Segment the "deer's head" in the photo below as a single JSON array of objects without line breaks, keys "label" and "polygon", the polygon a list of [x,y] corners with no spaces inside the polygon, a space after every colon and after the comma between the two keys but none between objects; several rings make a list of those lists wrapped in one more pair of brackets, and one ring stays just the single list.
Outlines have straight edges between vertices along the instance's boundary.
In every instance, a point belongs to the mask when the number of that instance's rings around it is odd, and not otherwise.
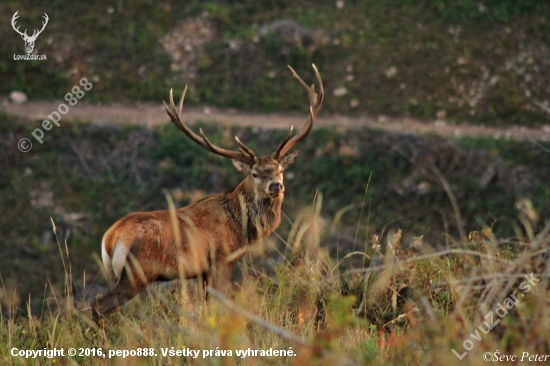
[{"label": "deer's head", "polygon": [[46,20],[42,23],[43,25],[42,30],[34,30],[32,36],[27,36],[27,29],[23,32],[19,31],[19,25],[16,29],[16,20],[19,16],[17,10],[12,18],[11,24],[14,30],[19,34],[20,34],[25,43],[25,48],[28,55],[33,52],[35,44],[37,38],[45,28],[47,24],[49,19],[46,12],[43,17]]},{"label": "deer's head", "polygon": [[291,166],[297,158],[299,151],[288,152],[309,134],[324,99],[324,91],[322,82],[317,68],[313,65],[319,86],[319,93],[316,94],[314,84],[310,88],[289,65],[293,75],[307,92],[310,100],[310,113],[302,129],[293,137],[293,126],[288,135],[279,145],[275,152],[268,156],[260,158],[256,157],[255,153],[236,137],[236,141],[239,146],[239,151],[227,150],[214,145],[208,140],[201,128],[199,136],[189,129],[181,120],[181,114],[187,86],[182,94],[178,108],[175,107],[172,90],[170,94],[170,106],[164,103],[167,112],[174,124],[191,139],[206,149],[214,153],[231,159],[236,169],[246,175],[255,192],[255,197],[268,198],[277,198],[284,194],[283,171]]},{"label": "deer's head", "polygon": [[262,198],[276,198],[283,195],[285,190],[283,182],[283,171],[291,166],[297,158],[299,151],[286,154],[282,159],[275,159],[271,156],[259,158],[255,164],[251,166],[235,159],[233,160],[233,164],[237,170],[245,174],[251,182],[255,192],[255,196]]}]

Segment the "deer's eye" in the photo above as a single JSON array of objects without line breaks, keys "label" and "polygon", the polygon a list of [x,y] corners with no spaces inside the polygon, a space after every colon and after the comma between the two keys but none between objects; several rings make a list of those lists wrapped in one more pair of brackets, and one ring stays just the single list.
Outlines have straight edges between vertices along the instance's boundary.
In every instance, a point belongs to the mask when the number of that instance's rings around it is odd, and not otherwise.
[{"label": "deer's eye", "polygon": [[252,177],[255,179],[259,178],[258,174],[256,173],[252,173]]}]

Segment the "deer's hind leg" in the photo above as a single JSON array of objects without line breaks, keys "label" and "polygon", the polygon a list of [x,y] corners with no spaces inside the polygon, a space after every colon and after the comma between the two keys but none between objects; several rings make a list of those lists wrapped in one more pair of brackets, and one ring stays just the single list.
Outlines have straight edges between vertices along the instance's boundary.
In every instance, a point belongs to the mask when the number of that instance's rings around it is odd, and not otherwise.
[{"label": "deer's hind leg", "polygon": [[152,276],[144,276],[140,277],[136,276],[130,276],[124,269],[119,280],[111,290],[105,294],[95,298],[90,301],[90,304],[94,321],[98,323],[101,316],[105,316],[115,310],[122,305],[126,303],[143,291],[151,283],[155,281],[156,277]]}]

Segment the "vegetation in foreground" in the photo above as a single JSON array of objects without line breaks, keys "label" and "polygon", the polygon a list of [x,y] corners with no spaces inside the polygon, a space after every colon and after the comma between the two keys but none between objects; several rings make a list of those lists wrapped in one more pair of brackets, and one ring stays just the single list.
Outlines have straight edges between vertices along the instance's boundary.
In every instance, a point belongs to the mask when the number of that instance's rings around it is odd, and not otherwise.
[{"label": "vegetation in foreground", "polygon": [[[0,204],[4,215],[0,216],[1,277],[0,363],[5,364],[209,364],[393,364],[397,365],[482,364],[484,352],[500,355],[549,354],[547,248],[550,243],[548,215],[548,150],[545,144],[469,140],[449,141],[433,137],[400,136],[372,130],[343,132],[316,129],[304,144],[301,156],[293,170],[294,178],[287,176],[288,197],[284,210],[289,217],[278,231],[278,241],[251,249],[251,255],[241,262],[232,291],[211,292],[208,304],[199,299],[193,280],[171,287],[152,287],[147,295],[138,297],[97,327],[71,305],[103,289],[93,251],[98,251],[99,236],[117,218],[128,212],[166,207],[164,192],[171,195],[178,206],[233,185],[239,177],[214,157],[205,155],[168,126],[153,131],[135,126],[99,126],[79,123],[63,125],[27,154],[20,153],[13,142],[30,134],[32,123],[0,115],[1,147]],[[237,133],[254,149],[273,145],[285,132],[244,129],[236,130],[205,124],[206,133],[223,146]],[[56,348],[91,349],[73,357],[25,359],[11,356],[12,348],[37,350]],[[153,347],[157,356],[103,359],[90,354]],[[296,357],[236,356],[237,350],[291,350]],[[199,357],[161,355],[174,350],[201,350]],[[500,323],[487,332],[489,311]],[[524,293],[525,274],[536,284]],[[203,360],[202,350],[213,350],[213,356]],[[226,356],[216,356],[215,350],[226,350]],[[520,302],[510,306],[512,293]],[[499,310],[505,302],[512,308]]]},{"label": "vegetation in foreground", "polygon": [[[487,357],[542,355],[550,353],[548,274],[549,224],[539,233],[533,233],[530,218],[524,217],[523,235],[509,241],[496,238],[489,227],[452,242],[447,250],[435,251],[421,240],[407,248],[403,248],[401,230],[393,231],[382,237],[370,235],[366,249],[349,253],[346,257],[356,256],[369,265],[352,269],[341,266],[344,258],[331,258],[318,240],[325,233],[318,227],[321,200],[319,196],[311,210],[301,214],[285,242],[280,262],[264,258],[263,264],[253,264],[250,256],[241,263],[241,279],[226,293],[210,290],[210,302],[199,300],[192,280],[170,288],[151,286],[148,292],[132,301],[97,327],[86,314],[73,309],[72,276],[76,267],[71,267],[68,246],[58,243],[66,275],[65,291],[59,294],[51,287],[46,288],[43,311],[23,317],[17,316],[4,287],[3,304],[10,311],[0,320],[0,361],[6,365],[77,365],[119,364],[170,365],[182,364],[241,365],[283,364],[292,365],[378,365],[441,365],[458,364],[483,365]],[[27,349],[77,348],[77,356],[28,359],[11,356],[12,348]],[[295,356],[283,357],[252,355],[249,350],[271,350],[292,351]],[[148,356],[137,357],[107,356],[118,350],[139,350]],[[186,355],[170,356],[169,351],[200,351],[196,358]],[[264,245],[259,245],[250,251],[257,254]],[[247,351],[247,357],[242,357],[241,351]]]}]

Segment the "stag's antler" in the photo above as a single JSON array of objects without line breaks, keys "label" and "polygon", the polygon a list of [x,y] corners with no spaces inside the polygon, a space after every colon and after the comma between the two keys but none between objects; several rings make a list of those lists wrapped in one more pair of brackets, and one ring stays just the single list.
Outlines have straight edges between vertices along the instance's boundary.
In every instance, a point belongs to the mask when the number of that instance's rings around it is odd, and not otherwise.
[{"label": "stag's antler", "polygon": [[45,20],[45,22],[42,22],[43,26],[41,30],[40,31],[36,30],[34,30],[33,35],[29,38],[35,39],[39,36],[38,35],[42,33],[42,32],[45,28],[48,23],[49,19],[48,15],[45,13],[43,17]]},{"label": "stag's antler", "polygon": [[309,116],[301,130],[291,139],[293,131],[293,125],[291,128],[289,134],[281,143],[272,155],[273,159],[278,159],[284,156],[288,151],[294,147],[309,134],[313,126],[313,123],[322,105],[324,98],[324,89],[320,75],[314,63],[313,66],[319,86],[319,94],[316,93],[314,84],[310,87],[299,77],[292,67],[288,66],[292,72],[294,77],[302,86],[307,91],[310,101],[310,112]]},{"label": "stag's antler", "polygon": [[22,36],[27,37],[29,36],[26,33],[26,29],[24,33],[20,31],[19,32],[19,27],[18,25],[16,29],[16,19],[19,18],[18,11],[18,9],[13,16],[12,19],[11,23],[13,28],[16,32]]},{"label": "stag's antler", "polygon": [[23,37],[26,39],[36,39],[38,36],[45,28],[48,23],[49,19],[48,15],[45,13],[43,17],[45,20],[45,22],[42,22],[43,26],[41,30],[40,31],[36,30],[34,30],[33,35],[29,37],[26,32],[27,30],[26,28],[24,32],[19,31],[19,27],[18,25],[16,29],[16,20],[19,18],[18,11],[16,11],[12,18],[11,24],[12,24],[13,29]]},{"label": "stag's antler", "polygon": [[257,158],[252,150],[245,145],[235,136],[236,141],[240,147],[238,152],[224,149],[213,145],[207,138],[201,128],[200,131],[201,136],[197,135],[184,124],[181,119],[181,113],[187,89],[187,85],[182,94],[178,108],[175,107],[172,89],[170,92],[170,106],[163,102],[167,112],[174,124],[191,139],[206,149],[216,154],[229,158],[238,160],[251,166],[257,162]]}]

